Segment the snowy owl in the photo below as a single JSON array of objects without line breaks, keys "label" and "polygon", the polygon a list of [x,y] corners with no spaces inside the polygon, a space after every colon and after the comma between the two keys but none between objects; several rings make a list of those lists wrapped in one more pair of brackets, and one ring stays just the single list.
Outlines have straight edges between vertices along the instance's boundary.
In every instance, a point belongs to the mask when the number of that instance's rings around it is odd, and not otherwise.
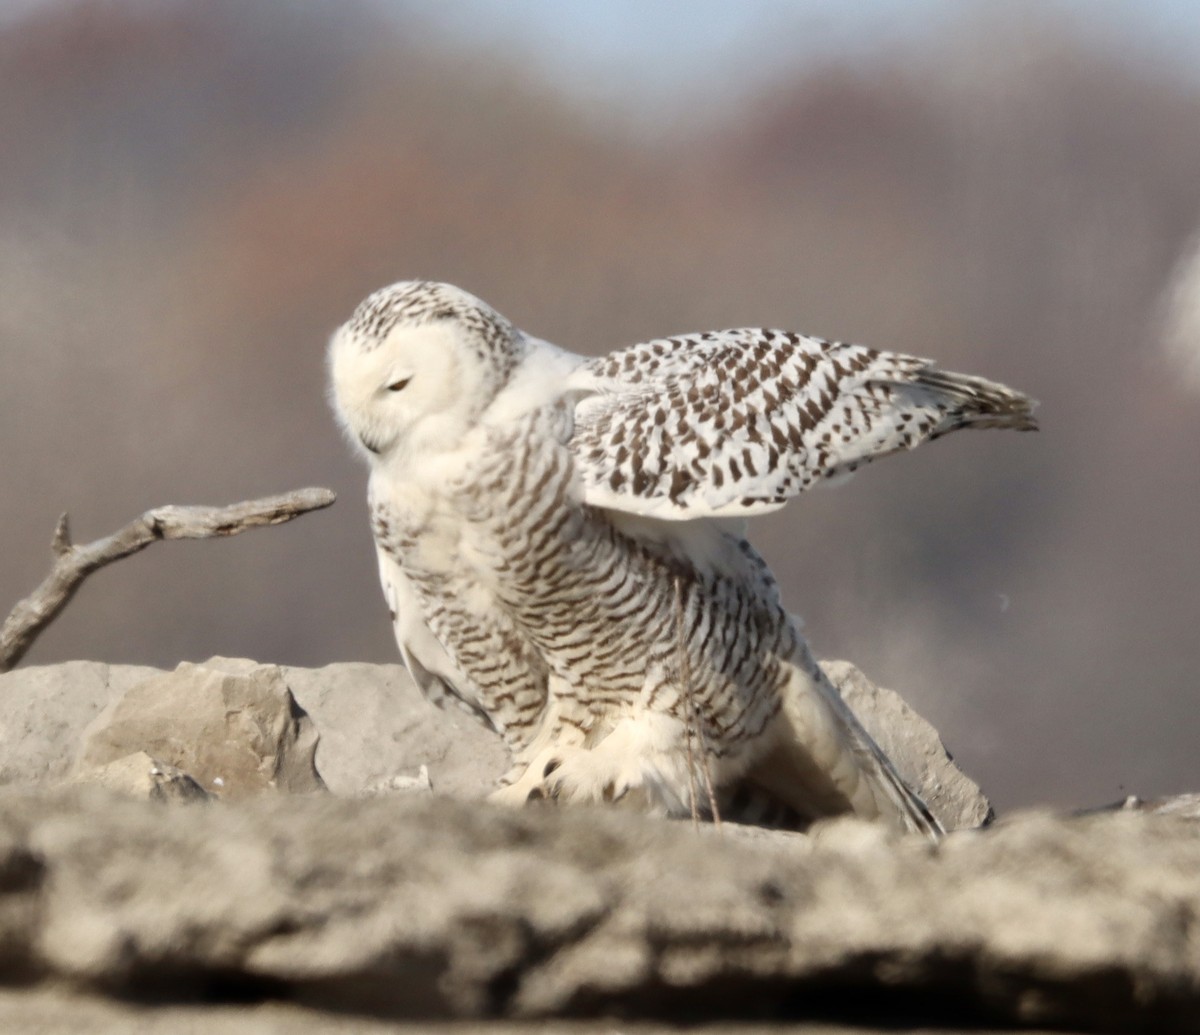
[{"label": "snowy owl", "polygon": [[856,719],[822,671],[782,604],[773,576],[744,536],[744,517],[772,511],[809,486],[847,476],[864,463],[964,427],[1034,429],[1031,399],[1000,384],[939,370],[926,360],[774,330],[737,329],[664,338],[590,360],[531,337],[476,297],[447,284],[408,280],[374,292],[334,335],[328,351],[333,403],[343,427],[370,464],[369,503],[381,577],[402,658],[427,697],[463,704],[505,737],[515,764],[494,797],[501,801],[615,802],[670,816],[774,807],[793,826],[847,811],[934,836],[939,824]]}]

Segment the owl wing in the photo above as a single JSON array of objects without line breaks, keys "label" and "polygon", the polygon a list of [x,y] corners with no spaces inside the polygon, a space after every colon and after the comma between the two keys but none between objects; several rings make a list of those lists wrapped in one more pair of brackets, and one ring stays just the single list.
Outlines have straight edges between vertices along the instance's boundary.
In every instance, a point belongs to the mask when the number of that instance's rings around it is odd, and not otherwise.
[{"label": "owl wing", "polygon": [[571,447],[587,501],[592,505],[664,519],[741,516],[772,511],[812,485],[847,477],[863,464],[965,426],[1034,429],[1032,399],[988,380],[940,371],[929,360],[775,330],[747,328],[680,336],[641,343],[589,362],[572,376],[571,387],[579,390]]},{"label": "owl wing", "polygon": [[488,728],[500,733],[514,752],[529,744],[540,728],[547,700],[548,672],[545,664],[530,642],[518,633],[499,609],[481,613],[470,610],[451,593],[424,607],[418,591],[386,550],[376,546],[382,586],[401,656],[412,678],[427,699],[441,708],[461,708]]},{"label": "owl wing", "polygon": [[486,727],[497,732],[496,723],[478,702],[478,695],[422,618],[418,601],[402,571],[385,551],[377,548],[381,584],[402,659],[411,677],[427,700],[441,708],[453,705],[461,708]]}]

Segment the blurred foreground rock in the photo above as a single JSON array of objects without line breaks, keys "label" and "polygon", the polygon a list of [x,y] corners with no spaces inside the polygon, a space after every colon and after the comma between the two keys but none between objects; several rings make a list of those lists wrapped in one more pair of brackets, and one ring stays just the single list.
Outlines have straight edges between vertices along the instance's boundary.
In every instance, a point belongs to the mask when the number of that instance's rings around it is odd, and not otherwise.
[{"label": "blurred foreground rock", "polygon": [[[1039,816],[954,835],[938,848],[851,819],[818,824],[809,836],[655,821],[605,810],[500,810],[480,801],[508,765],[498,738],[459,712],[440,712],[423,700],[400,666],[336,665],[315,671],[214,658],[170,672],[88,664],[20,669],[0,677],[0,773],[11,786],[0,792],[0,1030],[207,1030],[204,1004],[222,1004],[222,1030],[379,1030],[386,1022],[500,1018],[530,1026],[550,1018],[623,1016],[661,1024],[723,1019],[762,1022],[819,1018],[858,1023],[1125,1025],[1200,1025],[1200,925],[1200,826],[1126,811],[1067,820]],[[985,797],[951,762],[932,727],[844,662],[828,664],[829,672],[868,727],[949,827],[975,826],[991,813]]]},{"label": "blurred foreground rock", "polygon": [[83,790],[8,790],[0,795],[0,981],[158,1001],[285,1000],[308,1010],[410,1019],[619,1015],[677,1020],[817,1018],[931,1024],[1030,1023],[1113,1029],[1200,1030],[1200,825],[1164,817],[1117,813],[1070,819],[1034,815],[951,837],[937,850],[850,819],[819,825],[815,834],[747,844],[717,831],[605,811],[535,809],[513,812],[428,795],[351,800],[331,796],[269,797],[215,807],[154,805]]}]

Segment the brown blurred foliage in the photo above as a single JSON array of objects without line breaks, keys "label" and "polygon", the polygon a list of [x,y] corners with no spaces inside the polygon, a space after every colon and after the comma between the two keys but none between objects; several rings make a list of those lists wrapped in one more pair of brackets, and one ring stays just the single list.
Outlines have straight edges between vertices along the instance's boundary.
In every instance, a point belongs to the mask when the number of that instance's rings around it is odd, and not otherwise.
[{"label": "brown blurred foliage", "polygon": [[338,438],[324,402],[323,342],[363,294],[389,281],[421,275],[461,283],[537,335],[589,352],[674,332],[761,323],[913,352],[1023,388],[1042,400],[1041,435],[964,434],[868,470],[842,490],[811,494],[755,530],[819,653],[851,657],[875,679],[903,690],[1002,806],[1040,801],[1070,804],[1196,788],[1200,677],[1200,401],[1173,372],[1160,345],[1161,299],[1200,215],[1200,91],[1165,69],[1140,64],[1059,22],[1021,30],[997,18],[963,23],[924,43],[851,63],[830,60],[787,75],[737,109],[653,137],[567,99],[499,54],[456,48],[350,2],[192,5],[95,3],[49,8],[0,30],[0,608],[42,578],[57,513],[70,508],[80,539],[104,534],[151,505],[242,499],[307,484],[329,484],[342,496],[335,509],[259,537],[171,546],[101,573],[31,653],[29,664],[78,657],[169,665],[220,653],[302,665],[395,658],[366,525],[363,476]]}]

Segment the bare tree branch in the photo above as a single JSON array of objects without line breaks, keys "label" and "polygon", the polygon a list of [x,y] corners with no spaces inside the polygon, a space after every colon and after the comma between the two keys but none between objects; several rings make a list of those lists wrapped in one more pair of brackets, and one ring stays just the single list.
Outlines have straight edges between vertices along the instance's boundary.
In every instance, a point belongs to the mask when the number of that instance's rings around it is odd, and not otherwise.
[{"label": "bare tree branch", "polygon": [[166,506],[150,510],[108,537],[78,547],[71,543],[67,514],[61,515],[51,543],[56,559],[49,575],[36,590],[13,608],[0,631],[0,672],[6,672],[17,664],[43,630],[59,615],[87,576],[106,565],[137,552],[160,539],[195,539],[234,535],[252,528],[286,522],[310,511],[330,506],[337,498],[330,489],[308,488],[284,494],[220,507],[196,506]]}]

